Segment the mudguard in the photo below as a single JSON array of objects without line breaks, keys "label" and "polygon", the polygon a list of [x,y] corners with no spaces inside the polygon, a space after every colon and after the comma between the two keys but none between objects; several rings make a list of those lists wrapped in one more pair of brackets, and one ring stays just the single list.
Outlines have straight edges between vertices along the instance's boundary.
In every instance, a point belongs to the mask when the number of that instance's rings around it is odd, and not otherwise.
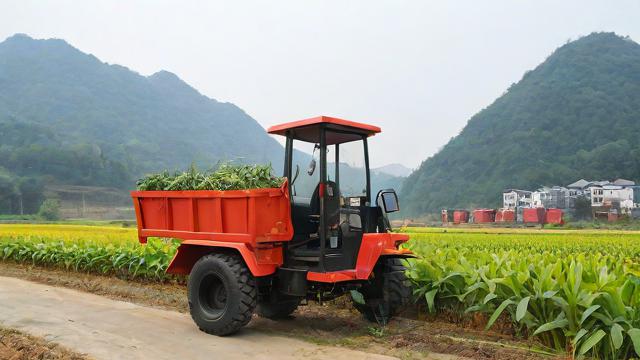
[{"label": "mudguard", "polygon": [[166,272],[172,274],[188,275],[196,262],[203,256],[212,253],[224,251],[232,251],[240,254],[253,276],[258,277],[272,275],[282,264],[282,247],[270,244],[260,248],[251,248],[247,243],[236,243],[206,240],[186,240],[181,243]]},{"label": "mudguard", "polygon": [[306,280],[327,283],[332,283],[357,280],[368,280],[373,270],[380,257],[396,257],[401,258],[416,257],[409,249],[398,249],[399,245],[409,240],[409,236],[405,234],[391,233],[364,233],[356,262],[356,268],[354,269],[323,273],[313,272],[308,272]]}]

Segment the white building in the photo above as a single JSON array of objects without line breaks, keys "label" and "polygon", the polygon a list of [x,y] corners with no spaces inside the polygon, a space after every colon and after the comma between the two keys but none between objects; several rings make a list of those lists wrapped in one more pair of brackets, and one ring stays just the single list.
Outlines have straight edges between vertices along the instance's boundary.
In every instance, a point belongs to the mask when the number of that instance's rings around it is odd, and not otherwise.
[{"label": "white building", "polygon": [[532,192],[531,197],[531,207],[538,208],[546,207],[547,201],[550,195],[548,191],[540,190]]},{"label": "white building", "polygon": [[591,203],[592,207],[615,206],[619,204],[619,207],[624,210],[634,208],[634,200],[633,188],[614,185],[605,185],[601,186],[593,186],[588,189],[591,195]]},{"label": "white building", "polygon": [[508,189],[503,192],[503,208],[508,209],[513,209],[517,207],[531,207],[532,199],[532,192],[523,190],[513,189]]}]

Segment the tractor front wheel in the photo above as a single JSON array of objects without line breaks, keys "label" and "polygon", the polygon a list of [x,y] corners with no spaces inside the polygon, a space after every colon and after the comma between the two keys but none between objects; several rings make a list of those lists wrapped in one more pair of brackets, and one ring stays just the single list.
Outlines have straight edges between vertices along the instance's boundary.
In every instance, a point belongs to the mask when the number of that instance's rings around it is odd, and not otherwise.
[{"label": "tractor front wheel", "polygon": [[201,330],[207,333],[215,335],[228,335],[236,332],[250,321],[257,302],[257,290],[254,278],[240,256],[232,254],[211,254],[200,258],[192,268],[188,282],[188,296],[190,313],[194,321]]},{"label": "tractor front wheel", "polygon": [[373,278],[359,290],[363,296],[364,304],[354,301],[354,306],[367,320],[384,325],[395,315],[401,311],[410,302],[411,292],[407,278],[404,273],[406,269],[401,259],[395,258],[380,259],[374,270]]}]

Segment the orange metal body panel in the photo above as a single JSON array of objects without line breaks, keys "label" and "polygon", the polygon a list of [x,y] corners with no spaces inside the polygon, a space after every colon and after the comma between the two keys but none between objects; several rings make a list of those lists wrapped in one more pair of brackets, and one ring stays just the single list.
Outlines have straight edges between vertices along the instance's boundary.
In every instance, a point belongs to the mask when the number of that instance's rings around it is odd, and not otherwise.
[{"label": "orange metal body panel", "polygon": [[495,221],[496,211],[492,209],[476,209],[473,211],[474,223],[492,223]]},{"label": "orange metal body panel", "polygon": [[360,129],[368,132],[370,136],[381,132],[381,129],[377,126],[365,124],[337,118],[325,116],[319,116],[317,117],[281,124],[269,127],[267,131],[271,134],[285,135],[287,130],[301,127],[323,123],[327,123]]},{"label": "orange metal body panel", "polygon": [[243,258],[249,269],[254,276],[266,276],[274,273],[277,267],[281,266],[283,259],[281,246],[276,246],[252,249],[248,244],[238,243],[232,243],[221,241],[199,240],[186,240],[181,243],[176,254],[167,269],[167,273],[176,274],[188,275],[196,261],[200,258],[216,249],[229,249],[233,251],[237,251]]},{"label": "orange metal body panel", "polygon": [[389,233],[364,233],[362,241],[356,262],[356,269],[345,270],[341,271],[323,273],[307,272],[307,280],[316,282],[331,283],[346,281],[361,280],[367,280],[371,274],[378,260],[381,256],[414,257],[413,253],[407,249],[397,249],[399,245],[409,240],[409,236],[405,234]]},{"label": "orange metal body panel", "polygon": [[280,188],[221,191],[132,191],[131,195],[133,199],[138,227],[138,234],[141,242],[145,242],[147,237],[169,237],[186,240],[210,240],[246,243],[255,246],[264,242],[289,241],[293,235],[288,188],[286,183]]},{"label": "orange metal body panel", "polygon": [[551,208],[552,209],[547,209],[545,216],[545,223],[552,224],[562,224],[564,223],[563,218],[563,210],[559,209]]},{"label": "orange metal body panel", "polygon": [[523,222],[526,223],[534,223],[543,224],[545,220],[545,217],[546,209],[542,208],[524,208],[523,211]]},{"label": "orange metal body panel", "polygon": [[468,223],[469,219],[469,212],[465,210],[455,210],[453,215],[454,223],[455,224]]},{"label": "orange metal body panel", "polygon": [[195,261],[191,261],[194,255],[210,252],[206,247],[221,247],[234,249],[240,253],[255,276],[263,276],[274,272],[276,267],[282,264],[282,248],[273,244],[292,240],[293,234],[288,186],[286,182],[280,188],[219,191],[132,191],[131,195],[133,199],[138,227],[138,235],[141,243],[145,243],[148,237],[168,237],[184,240],[168,270],[178,273],[183,273],[183,269],[192,266]]},{"label": "orange metal body panel", "polygon": [[512,209],[501,209],[496,212],[495,222],[498,223],[511,223],[515,222],[516,218],[516,214],[514,210]]}]

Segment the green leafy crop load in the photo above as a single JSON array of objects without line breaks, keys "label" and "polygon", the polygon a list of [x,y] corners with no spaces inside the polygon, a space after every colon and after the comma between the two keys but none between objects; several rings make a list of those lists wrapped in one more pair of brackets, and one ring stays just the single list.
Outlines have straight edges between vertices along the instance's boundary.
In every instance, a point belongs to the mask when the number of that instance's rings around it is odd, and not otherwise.
[{"label": "green leafy crop load", "polygon": [[519,332],[538,338],[542,343],[559,351],[565,351],[572,357],[591,356],[602,359],[624,359],[640,356],[640,234],[602,233],[597,234],[561,233],[481,233],[477,232],[441,233],[420,232],[411,234],[412,239],[408,246],[423,258],[410,260],[407,274],[414,285],[414,293],[426,302],[431,313],[446,308],[468,313],[483,312],[488,315],[487,330],[500,318],[510,320]]},{"label": "green leafy crop load", "polygon": [[273,188],[280,187],[285,179],[280,177],[276,177],[271,174],[272,169],[270,165],[238,165],[222,164],[215,171],[209,172],[199,172],[193,165],[188,171],[182,172],[178,172],[172,175],[166,171],[162,173],[149,175],[138,181],[137,186],[138,190],[237,190],[259,188]]}]

